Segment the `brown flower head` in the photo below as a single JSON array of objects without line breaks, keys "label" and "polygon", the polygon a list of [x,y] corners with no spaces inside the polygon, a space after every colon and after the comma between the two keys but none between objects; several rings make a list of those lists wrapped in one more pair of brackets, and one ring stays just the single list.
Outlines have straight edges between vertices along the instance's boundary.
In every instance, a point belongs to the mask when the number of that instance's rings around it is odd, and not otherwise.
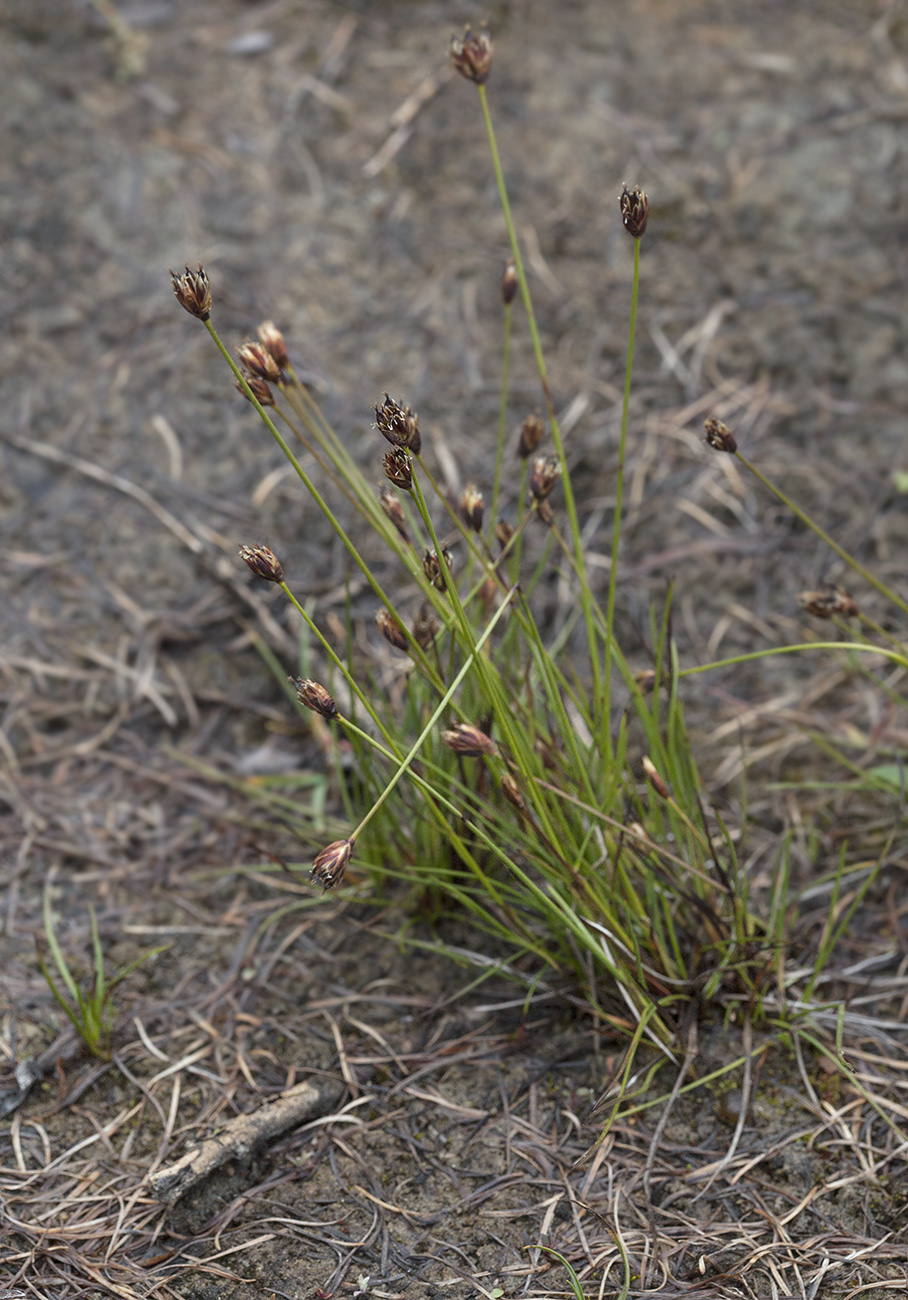
[{"label": "brown flower head", "polygon": [[548,497],[561,475],[561,466],[559,460],[554,457],[539,456],[534,461],[530,477],[530,492],[534,499],[540,502]]},{"label": "brown flower head", "polygon": [[[445,591],[447,587],[446,575],[435,550],[426,549],[423,559],[423,570],[428,581],[440,591]],[[452,559],[450,553],[446,547],[442,547],[442,559],[448,571],[452,570]]]},{"label": "brown flower head", "polygon": [[282,379],[281,371],[273,356],[262,343],[246,342],[237,348],[237,356],[241,364],[255,376],[268,382],[279,383]]},{"label": "brown flower head", "polygon": [[554,511],[549,500],[541,500],[536,502],[536,513],[539,520],[546,526],[551,526],[554,520]]},{"label": "brown flower head", "polygon": [[383,459],[383,464],[386,476],[390,482],[402,490],[410,491],[412,487],[412,465],[409,453],[401,447],[395,447],[386,453]]},{"label": "brown flower head", "polygon": [[642,766],[647,779],[657,794],[664,798],[670,798],[670,793],[668,787],[656,768],[651,759],[645,754],[642,759]]},{"label": "brown flower head", "polygon": [[525,417],[520,432],[520,437],[518,445],[518,455],[524,460],[534,453],[540,444],[545,434],[545,426],[542,419],[537,412]]},{"label": "brown flower head", "polygon": [[471,483],[465,489],[460,500],[460,512],[465,524],[479,534],[482,529],[484,502],[482,493]]},{"label": "brown flower head", "polygon": [[193,272],[187,265],[184,274],[178,275],[170,270],[173,290],[179,303],[190,314],[203,321],[207,321],[211,317],[212,297],[209,279],[200,263],[197,272]]},{"label": "brown flower head", "polygon": [[283,582],[283,572],[281,563],[270,548],[262,545],[244,545],[239,548],[240,556],[254,574],[264,580],[279,584]]},{"label": "brown flower head", "polygon": [[841,587],[836,586],[824,590],[806,591],[799,594],[798,601],[805,612],[819,618],[830,619],[836,616],[845,617],[856,617],[859,613],[859,607],[851,595]]},{"label": "brown flower head", "polygon": [[422,650],[426,650],[430,647],[439,631],[439,624],[429,606],[423,605],[412,627],[413,638]]},{"label": "brown flower head", "polygon": [[491,738],[477,727],[467,723],[458,723],[451,729],[441,731],[441,738],[446,745],[460,755],[470,757],[493,756],[497,754],[497,747]]},{"label": "brown flower head", "polygon": [[333,889],[342,879],[353,852],[354,840],[338,840],[330,844],[319,853],[314,860],[309,878],[312,883],[320,885],[324,890]]},{"label": "brown flower head", "polygon": [[323,685],[311,679],[291,679],[296,686],[297,698],[300,704],[327,719],[332,719],[338,716],[338,710],[334,699]]},{"label": "brown flower head", "polygon": [[704,423],[705,438],[709,446],[716,450],[734,454],[737,450],[737,442],[730,430],[722,421],[714,417],[710,417]]},{"label": "brown flower head", "polygon": [[282,333],[273,322],[269,320],[261,323],[256,331],[260,343],[269,353],[278,367],[282,371],[286,368],[289,362],[289,355],[285,339]]},{"label": "brown flower head", "polygon": [[376,623],[382,636],[389,644],[402,651],[407,651],[409,647],[409,641],[405,631],[398,619],[385,608],[381,608],[376,615]]},{"label": "brown flower head", "polygon": [[419,454],[421,447],[421,439],[418,423],[418,418],[409,405],[404,407],[402,403],[393,401],[386,392],[382,406],[374,406],[375,426],[386,440],[395,446],[407,448],[415,455]]},{"label": "brown flower head", "polygon": [[[246,373],[244,379],[246,384],[259,404],[264,407],[272,407],[276,405],[273,394],[268,384],[263,380],[253,375]],[[235,380],[235,386],[246,400],[250,401],[249,395],[240,380]]]},{"label": "brown flower head", "polygon": [[403,509],[400,501],[395,494],[388,486],[382,485],[379,490],[380,503],[385,514],[392,523],[400,536],[405,543],[409,543],[410,539],[407,531]]},{"label": "brown flower head", "polygon": [[501,278],[501,292],[504,305],[509,306],[514,301],[519,283],[514,259],[508,257]]},{"label": "brown flower head", "polygon": [[450,51],[453,64],[461,75],[479,85],[485,84],[490,74],[493,51],[493,45],[487,29],[477,35],[467,26],[462,39],[452,38]]},{"label": "brown flower head", "polygon": [[635,238],[639,239],[645,232],[648,220],[648,197],[636,184],[631,192],[624,183],[619,202],[620,212],[625,229]]}]

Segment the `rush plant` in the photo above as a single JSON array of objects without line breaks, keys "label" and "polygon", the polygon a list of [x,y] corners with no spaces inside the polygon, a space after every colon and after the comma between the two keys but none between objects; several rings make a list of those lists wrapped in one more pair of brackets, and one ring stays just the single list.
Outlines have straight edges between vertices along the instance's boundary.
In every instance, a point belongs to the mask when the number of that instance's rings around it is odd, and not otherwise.
[{"label": "rush plant", "polygon": [[[530,986],[548,973],[569,974],[603,1021],[638,1045],[645,1037],[671,1057],[691,1002],[717,999],[759,1012],[767,987],[784,982],[784,896],[764,922],[756,917],[734,841],[704,795],[691,753],[680,693],[684,676],[718,665],[681,666],[671,630],[671,591],[651,622],[652,669],[636,674],[616,633],[616,595],[641,253],[649,218],[648,196],[637,186],[621,188],[617,213],[632,243],[633,273],[611,532],[611,565],[605,590],[598,586],[556,409],[499,156],[486,90],[494,56],[489,34],[469,32],[451,48],[454,66],[475,86],[510,242],[502,289],[504,337],[500,417],[488,440],[489,484],[470,483],[456,504],[445,495],[415,411],[386,392],[374,407],[375,465],[365,473],[295,371],[285,338],[270,322],[233,358],[214,327],[211,287],[203,267],[172,276],[176,298],[208,331],[235,378],[373,595],[377,629],[399,664],[393,691],[379,682],[375,664],[329,634],[318,610],[297,595],[276,554],[264,544],[244,545],[240,556],[257,577],[278,586],[296,610],[322,681],[304,675],[295,684],[298,702],[331,745],[344,738],[356,778],[339,781],[349,823],[345,834],[317,852],[310,870],[314,885],[382,897],[398,881],[425,914],[461,908],[477,928],[507,945],[506,969]],[[541,414],[526,413],[510,474],[505,434],[513,311],[519,303],[538,374]],[[539,596],[540,577],[555,568],[572,595],[559,622],[544,613]],[[705,435],[716,451],[739,455],[731,432],[712,420]],[[365,531],[379,538],[388,562],[370,563]],[[293,451],[303,445],[318,469],[311,476]],[[475,947],[468,957],[486,968],[497,965]],[[904,662],[900,647],[881,652]]]}]

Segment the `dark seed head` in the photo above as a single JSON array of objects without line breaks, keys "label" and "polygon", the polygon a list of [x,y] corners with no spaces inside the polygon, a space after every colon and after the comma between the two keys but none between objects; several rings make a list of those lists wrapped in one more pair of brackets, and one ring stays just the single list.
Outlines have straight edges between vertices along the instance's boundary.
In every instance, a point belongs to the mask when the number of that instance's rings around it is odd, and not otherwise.
[{"label": "dark seed head", "polygon": [[197,272],[193,272],[187,265],[184,274],[178,275],[171,270],[171,274],[173,290],[178,301],[185,310],[200,320],[205,321],[209,320],[212,304],[212,297],[209,279],[200,263]]},{"label": "dark seed head", "polygon": [[325,687],[312,679],[295,679],[297,698],[300,704],[327,719],[332,719],[338,716],[338,710],[334,699]]},{"label": "dark seed head", "polygon": [[830,619],[836,616],[845,617],[856,617],[859,613],[859,607],[849,593],[840,587],[836,586],[824,590],[806,591],[799,594],[798,601],[805,612],[819,618]]},{"label": "dark seed head", "polygon": [[493,45],[487,29],[477,35],[467,26],[462,40],[453,37],[450,50],[453,65],[461,75],[479,85],[485,84],[490,74],[493,51]]},{"label": "dark seed head", "polygon": [[494,756],[497,752],[497,748],[491,738],[477,727],[467,723],[458,723],[452,729],[442,731],[441,736],[444,743],[458,754],[469,757]]},{"label": "dark seed head", "polygon": [[354,844],[354,840],[340,840],[330,844],[319,853],[314,860],[309,878],[312,883],[320,885],[326,891],[341,882],[351,857]]},{"label": "dark seed head", "polygon": [[482,494],[475,485],[471,484],[466,487],[461,497],[460,504],[461,515],[466,525],[478,533],[482,530],[484,503]]},{"label": "dark seed head", "polygon": [[376,615],[376,623],[382,636],[389,644],[402,651],[407,651],[409,647],[409,641],[405,631],[398,619],[385,608],[381,608]]},{"label": "dark seed head", "polygon": [[394,446],[407,448],[415,455],[419,454],[421,447],[421,439],[418,423],[418,417],[408,404],[405,408],[402,403],[393,401],[386,392],[382,405],[374,407],[375,419],[375,426],[386,440]]},{"label": "dark seed head", "polygon": [[260,324],[257,330],[258,340],[271,356],[279,369],[283,371],[289,363],[289,355],[285,339],[282,333],[272,321],[265,321]]},{"label": "dark seed head", "polygon": [[380,503],[385,514],[392,523],[405,543],[409,543],[409,537],[406,527],[404,512],[400,501],[389,487],[382,485],[379,490]]},{"label": "dark seed head", "polygon": [[254,342],[246,342],[237,348],[237,356],[241,364],[254,375],[268,382],[278,383],[282,380],[281,370],[271,353],[263,344]]},{"label": "dark seed head", "polygon": [[619,201],[620,211],[625,229],[635,238],[639,239],[645,232],[648,220],[648,197],[637,184],[630,192],[625,183]]},{"label": "dark seed head", "polygon": [[539,414],[535,413],[526,416],[521,427],[518,448],[518,455],[524,460],[534,453],[539,446],[545,434],[545,426]]},{"label": "dark seed head", "polygon": [[663,798],[670,798],[670,793],[668,787],[651,760],[646,754],[642,759],[642,766],[647,779],[650,784],[657,793]]},{"label": "dark seed head", "polygon": [[260,545],[244,545],[239,548],[240,556],[254,574],[262,579],[275,583],[281,583],[283,579],[282,565],[270,548]]},{"label": "dark seed head", "polygon": [[412,465],[409,453],[401,447],[395,447],[386,453],[383,459],[383,464],[386,475],[390,482],[402,490],[410,491],[412,487]]},{"label": "dark seed head", "polygon": [[518,277],[515,263],[513,258],[508,258],[501,279],[501,287],[502,299],[505,306],[509,306],[514,300],[518,286]]},{"label": "dark seed head", "polygon": [[541,502],[548,497],[561,475],[561,466],[559,460],[554,457],[539,456],[535,460],[532,467],[530,479],[530,491],[534,499]]},{"label": "dark seed head", "polygon": [[449,573],[452,568],[452,559],[447,547],[442,547],[442,566],[435,551],[426,549],[423,559],[423,568],[426,578],[440,591],[445,591],[447,587],[445,567]]},{"label": "dark seed head", "polygon": [[[263,380],[252,374],[246,374],[244,378],[247,386],[262,407],[275,407],[275,401],[269,385]],[[240,381],[236,379],[235,386],[248,402],[250,397]]]},{"label": "dark seed head", "polygon": [[709,446],[716,450],[734,454],[737,450],[737,441],[725,423],[714,417],[710,417],[704,423],[705,438]]}]

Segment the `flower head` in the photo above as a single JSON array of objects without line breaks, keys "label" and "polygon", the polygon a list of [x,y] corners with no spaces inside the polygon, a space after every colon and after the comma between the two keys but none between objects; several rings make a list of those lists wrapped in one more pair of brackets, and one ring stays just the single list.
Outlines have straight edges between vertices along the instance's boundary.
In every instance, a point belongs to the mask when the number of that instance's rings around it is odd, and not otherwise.
[{"label": "flower head", "polygon": [[244,545],[239,548],[240,556],[254,574],[264,580],[279,584],[283,582],[283,574],[282,565],[274,553],[269,547],[261,545]]},{"label": "flower head", "polygon": [[488,31],[484,29],[481,33],[475,35],[467,25],[462,39],[453,38],[450,49],[451,59],[458,72],[464,77],[479,85],[483,85],[487,82],[491,69],[493,50],[493,45]]},{"label": "flower head", "polygon": [[354,840],[338,840],[330,844],[319,853],[314,860],[309,878],[311,882],[321,885],[324,890],[331,889],[342,880],[353,851]]},{"label": "flower head", "polygon": [[620,210],[624,227],[634,238],[639,239],[645,232],[648,220],[648,197],[637,184],[630,192],[625,183],[619,201]]},{"label": "flower head", "polygon": [[178,275],[170,269],[173,291],[178,301],[185,310],[200,320],[205,321],[209,320],[212,304],[212,297],[209,279],[200,263],[197,272],[193,272],[187,265],[184,274]]}]

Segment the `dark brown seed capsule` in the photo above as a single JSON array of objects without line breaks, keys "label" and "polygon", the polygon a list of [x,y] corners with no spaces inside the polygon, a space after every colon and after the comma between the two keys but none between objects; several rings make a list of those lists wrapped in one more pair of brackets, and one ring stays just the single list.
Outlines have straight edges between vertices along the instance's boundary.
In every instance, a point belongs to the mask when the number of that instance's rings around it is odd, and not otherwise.
[{"label": "dark brown seed capsule", "polygon": [[342,880],[353,851],[354,840],[340,840],[330,844],[315,857],[309,877],[311,882],[319,885],[325,890],[333,888]]},{"label": "dark brown seed capsule", "polygon": [[522,459],[526,459],[536,451],[545,434],[545,426],[539,414],[535,413],[526,416],[521,427],[518,448],[518,454]]},{"label": "dark brown seed capsule", "polygon": [[[446,574],[435,551],[427,549],[423,559],[423,567],[426,578],[440,591],[445,591],[447,586]],[[449,552],[446,547],[442,547],[442,560],[448,572],[452,570],[452,560]]]},{"label": "dark brown seed capsule", "polygon": [[338,716],[338,711],[334,699],[323,685],[311,679],[292,679],[296,687],[297,697],[300,704],[327,719],[332,719]]},{"label": "dark brown seed capsule", "polygon": [[412,487],[412,464],[408,452],[401,447],[394,447],[383,456],[383,464],[386,475],[390,482],[402,490],[410,491]]},{"label": "dark brown seed capsule", "polygon": [[409,641],[404,629],[396,617],[383,607],[376,613],[376,623],[382,636],[389,644],[402,651],[407,651],[409,647]]},{"label": "dark brown seed capsule", "polygon": [[409,405],[405,407],[402,403],[393,401],[386,392],[382,405],[374,407],[375,419],[375,426],[386,440],[395,446],[407,448],[415,455],[419,454],[421,447],[421,439],[418,423],[418,418]]},{"label": "dark brown seed capsule", "polygon": [[451,59],[458,72],[464,77],[480,85],[485,84],[489,76],[492,62],[493,46],[488,31],[484,30],[477,35],[467,25],[463,39],[453,38],[450,49]]},{"label": "dark brown seed capsule", "polygon": [[406,527],[404,512],[400,501],[388,486],[382,485],[379,490],[380,503],[385,514],[394,526],[404,542],[409,543],[409,537]]},{"label": "dark brown seed capsule", "polygon": [[845,617],[856,617],[859,613],[859,607],[849,593],[840,587],[834,587],[824,590],[806,591],[799,594],[798,601],[805,612],[819,618],[830,619],[836,616]]},{"label": "dark brown seed capsule", "polygon": [[460,505],[461,515],[466,525],[478,533],[482,530],[484,504],[483,494],[471,483],[466,488],[461,496]]},{"label": "dark brown seed capsule", "polygon": [[282,333],[272,321],[265,321],[260,324],[257,330],[258,340],[269,353],[278,367],[282,371],[286,368],[289,362],[289,355],[285,339]]},{"label": "dark brown seed capsule", "polygon": [[710,417],[704,423],[704,429],[706,440],[709,446],[716,450],[734,454],[737,450],[737,441],[725,423],[714,417]]},{"label": "dark brown seed capsule", "polygon": [[637,184],[630,192],[624,183],[619,203],[623,223],[626,230],[635,238],[639,239],[645,232],[648,220],[648,197]]},{"label": "dark brown seed capsule", "polygon": [[669,798],[670,795],[668,787],[649,757],[644,755],[642,759],[642,766],[647,779],[655,791],[663,798]]},{"label": "dark brown seed capsule", "polygon": [[508,258],[501,279],[501,292],[504,305],[509,306],[514,300],[518,286],[518,277],[515,263],[513,258]]},{"label": "dark brown seed capsule", "polygon": [[[271,389],[265,381],[252,374],[247,374],[243,377],[247,386],[262,407],[274,407],[275,403]],[[249,395],[241,382],[236,380],[235,385],[239,392],[249,401]]]},{"label": "dark brown seed capsule", "polygon": [[254,574],[262,579],[275,583],[281,583],[283,579],[282,565],[270,548],[260,545],[244,545],[239,548],[240,556]]},{"label": "dark brown seed capsule", "polygon": [[540,456],[535,459],[532,468],[530,478],[530,492],[534,499],[541,502],[548,497],[561,475],[561,465],[557,458]]},{"label": "dark brown seed capsule", "polygon": [[187,265],[184,274],[178,275],[170,270],[173,290],[178,301],[185,310],[200,320],[205,321],[209,320],[212,304],[212,297],[209,279],[200,263],[197,272],[193,272]]},{"label": "dark brown seed capsule", "polygon": [[441,731],[441,737],[446,745],[460,755],[470,757],[493,756],[497,754],[497,747],[491,738],[477,727],[467,723],[458,723],[452,729]]},{"label": "dark brown seed capsule", "polygon": [[246,342],[237,348],[237,356],[241,364],[254,375],[269,382],[279,383],[282,377],[280,368],[267,348],[260,343],[252,342]]}]

